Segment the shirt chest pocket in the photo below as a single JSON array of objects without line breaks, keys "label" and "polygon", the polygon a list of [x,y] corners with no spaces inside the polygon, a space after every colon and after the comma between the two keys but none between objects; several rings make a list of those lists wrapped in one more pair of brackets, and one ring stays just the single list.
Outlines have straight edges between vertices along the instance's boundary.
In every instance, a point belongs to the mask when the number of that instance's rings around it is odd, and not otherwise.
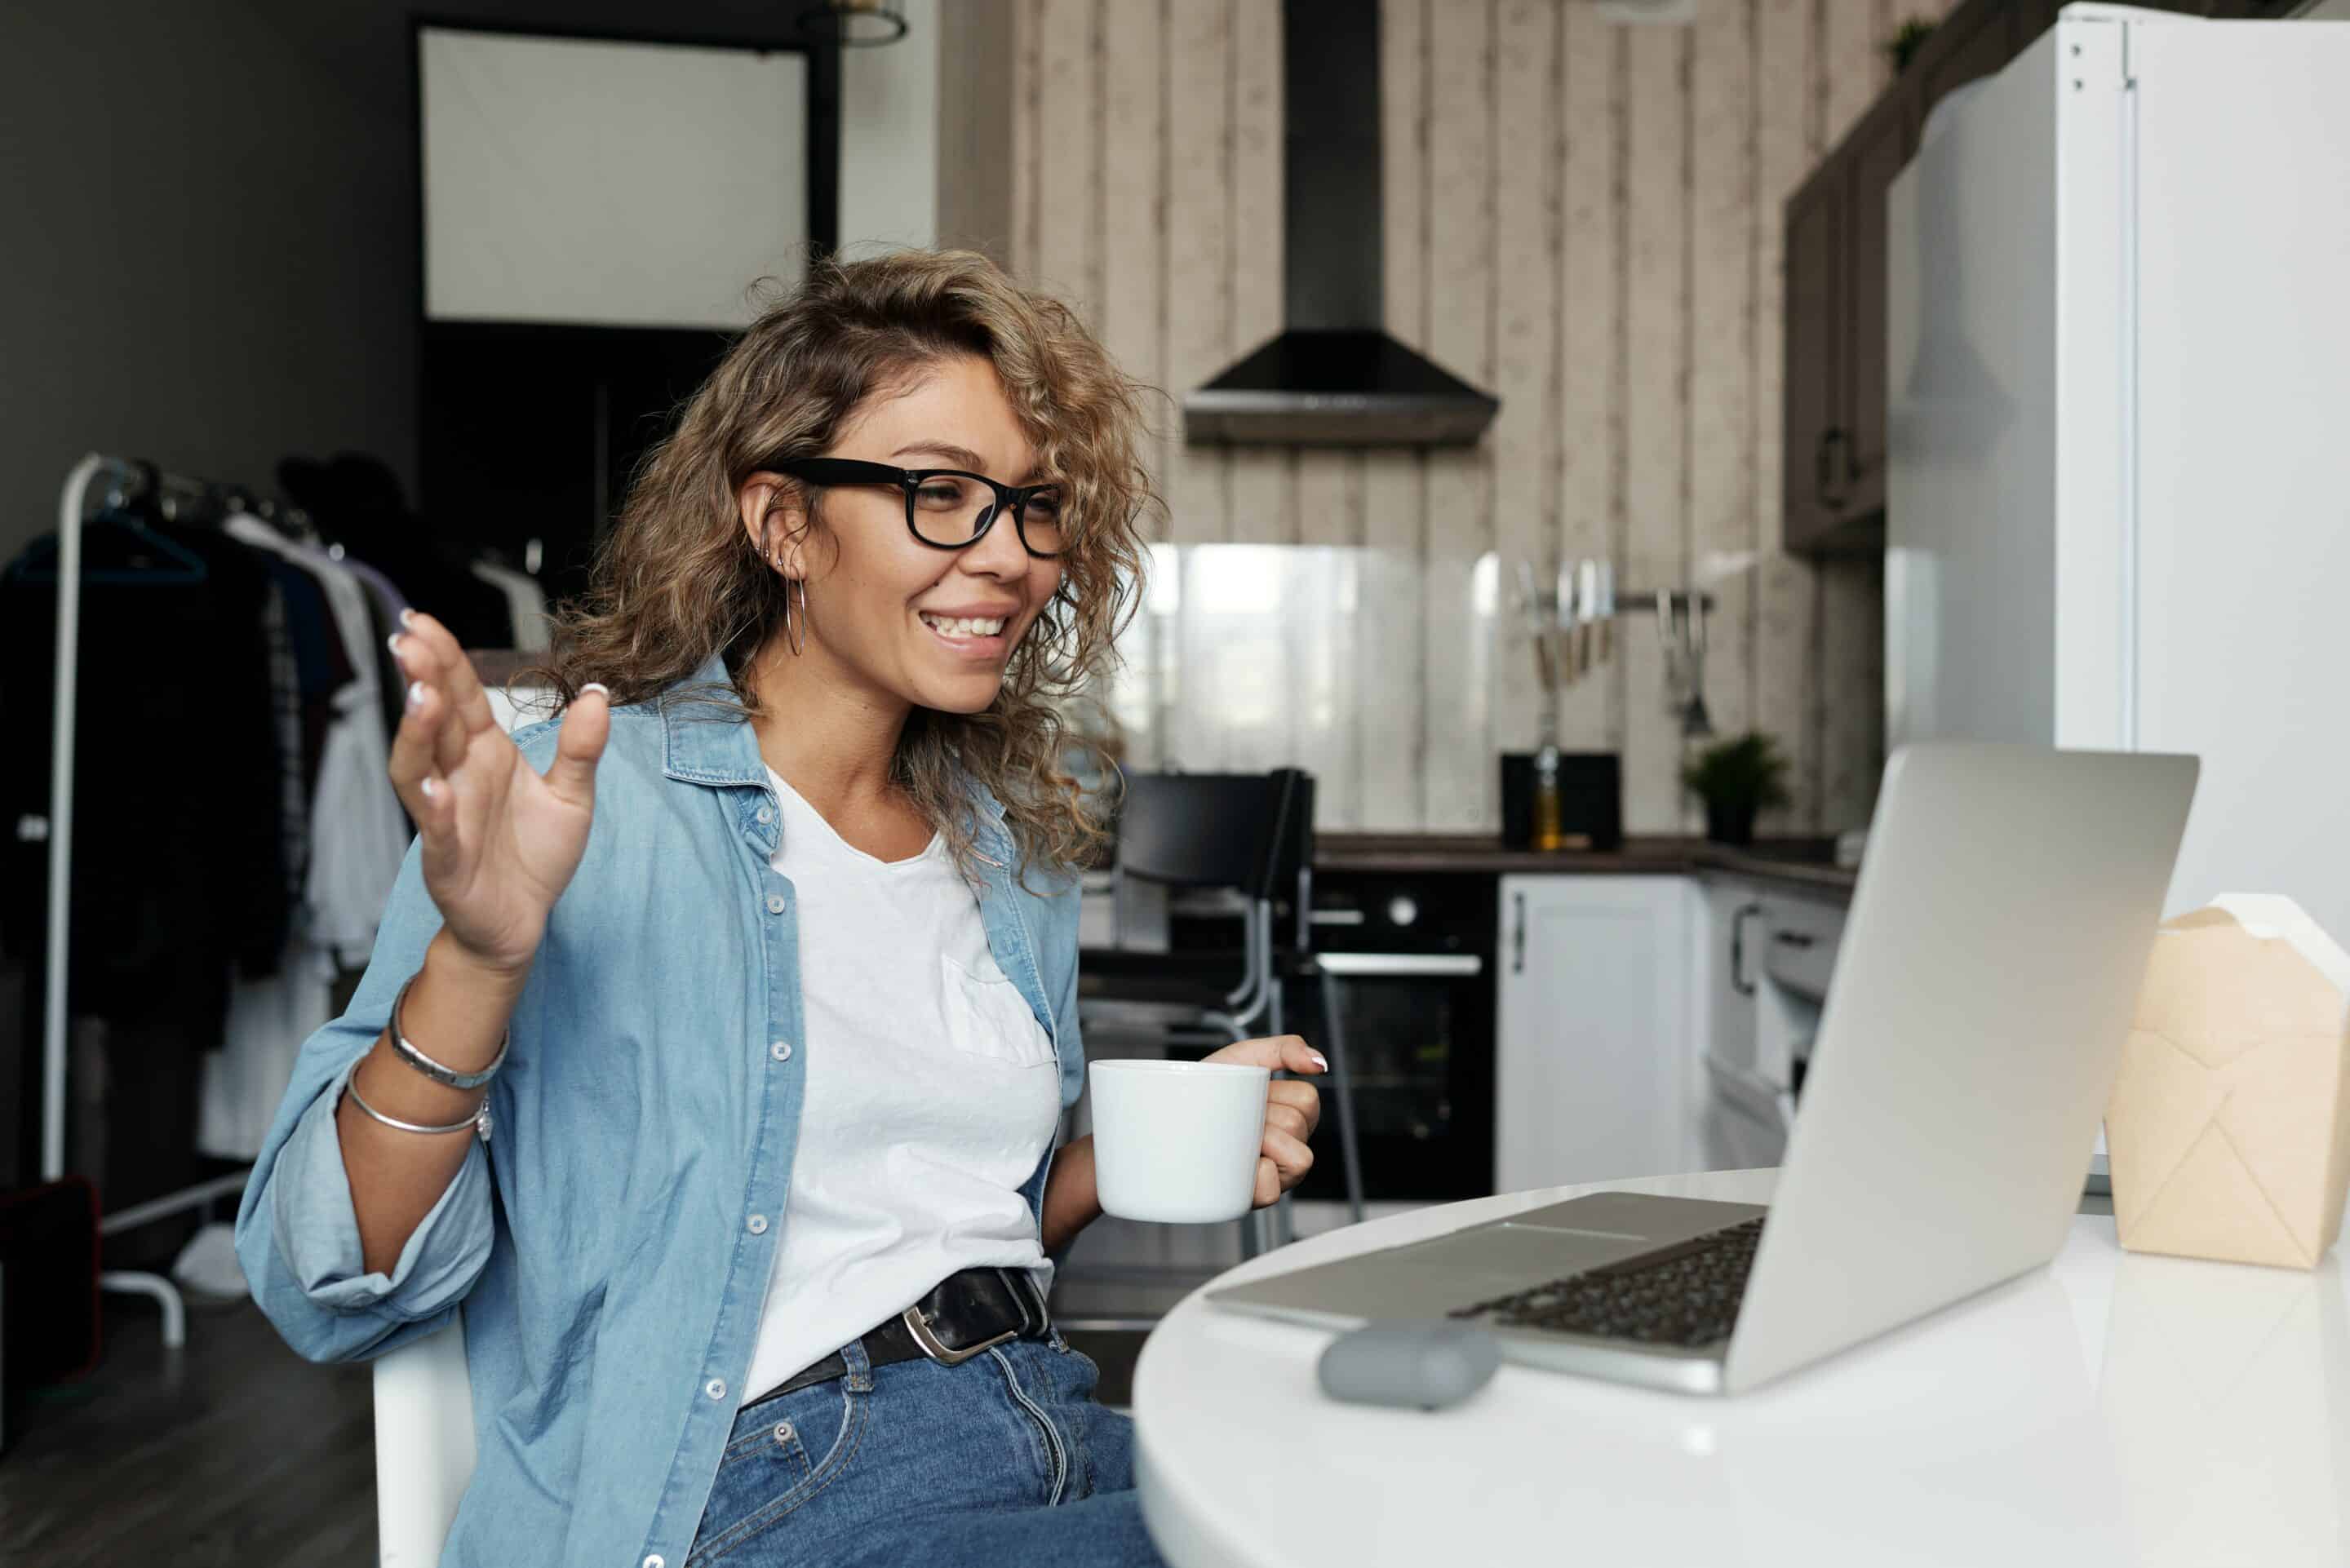
[{"label": "shirt chest pocket", "polygon": [[984,972],[971,971],[952,958],[941,954],[942,1007],[948,1041],[957,1051],[1006,1066],[1030,1068],[1053,1064],[1052,1043],[1014,982],[990,963]]}]

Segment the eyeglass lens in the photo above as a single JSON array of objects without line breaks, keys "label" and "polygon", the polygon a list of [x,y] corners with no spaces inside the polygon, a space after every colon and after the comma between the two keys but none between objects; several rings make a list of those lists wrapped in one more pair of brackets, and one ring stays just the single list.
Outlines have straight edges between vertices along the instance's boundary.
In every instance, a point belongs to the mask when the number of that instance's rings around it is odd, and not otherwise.
[{"label": "eyeglass lens", "polygon": [[[986,527],[997,502],[996,493],[986,483],[965,476],[941,474],[925,477],[910,496],[910,518],[918,535],[935,545],[952,547],[968,544]],[[1023,541],[1031,551],[1050,556],[1062,548],[1062,501],[1057,490],[1046,490],[1028,496],[1018,522]]]}]

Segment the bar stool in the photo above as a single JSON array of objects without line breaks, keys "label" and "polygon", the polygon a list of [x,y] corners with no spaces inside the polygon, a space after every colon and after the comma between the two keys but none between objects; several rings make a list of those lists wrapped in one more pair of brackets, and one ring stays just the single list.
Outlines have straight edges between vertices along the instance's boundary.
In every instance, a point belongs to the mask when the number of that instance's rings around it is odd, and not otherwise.
[{"label": "bar stool", "polygon": [[[1118,877],[1158,886],[1169,893],[1226,890],[1240,901],[1242,950],[1170,953],[1088,949],[1080,956],[1080,1006],[1115,1003],[1130,1017],[1139,1005],[1170,1038],[1242,1039],[1284,1031],[1284,987],[1289,981],[1314,979],[1326,989],[1326,1037],[1315,1043],[1332,1064],[1326,1085],[1337,1114],[1341,1158],[1353,1218],[1362,1219],[1362,1182],[1345,1043],[1326,977],[1312,964],[1310,908],[1314,779],[1300,769],[1281,769],[1266,774],[1133,774],[1127,778],[1118,817]],[[1242,1220],[1244,1256],[1263,1250],[1259,1214]],[[1286,1195],[1273,1213],[1284,1241],[1295,1235]],[[1280,901],[1290,902],[1295,919],[1279,923],[1275,913]]]},{"label": "bar stool", "polygon": [[[1292,777],[1282,842],[1276,850],[1272,887],[1287,891],[1294,918],[1286,927],[1271,928],[1287,934],[1269,956],[1272,979],[1269,1026],[1273,1033],[1285,1033],[1284,1001],[1289,982],[1310,983],[1318,989],[1323,1030],[1314,1043],[1330,1064],[1326,1085],[1338,1136],[1342,1175],[1352,1222],[1360,1223],[1365,1219],[1363,1178],[1358,1149],[1348,1053],[1335,978],[1315,955],[1312,918],[1315,777],[1301,770],[1288,770]],[[1279,1209],[1284,1241],[1295,1239],[1286,1198]]]}]

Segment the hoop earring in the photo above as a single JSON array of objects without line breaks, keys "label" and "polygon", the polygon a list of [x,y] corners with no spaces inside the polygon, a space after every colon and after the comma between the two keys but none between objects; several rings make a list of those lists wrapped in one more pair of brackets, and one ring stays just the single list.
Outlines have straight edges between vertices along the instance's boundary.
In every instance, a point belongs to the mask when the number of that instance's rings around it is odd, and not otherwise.
[{"label": "hoop earring", "polygon": [[[795,658],[804,651],[805,624],[809,618],[806,584],[804,577],[796,580],[799,591],[800,611],[796,620],[792,613],[791,598],[795,579],[784,576],[783,623],[787,643]],[[783,573],[780,545],[769,547],[767,524],[762,522],[761,552],[772,569],[781,576]]]},{"label": "hoop earring", "polygon": [[805,623],[807,618],[807,603],[805,581],[799,582],[800,602],[799,613],[794,616],[792,596],[795,580],[785,576],[783,583],[782,626],[787,646],[795,657],[804,652]]}]

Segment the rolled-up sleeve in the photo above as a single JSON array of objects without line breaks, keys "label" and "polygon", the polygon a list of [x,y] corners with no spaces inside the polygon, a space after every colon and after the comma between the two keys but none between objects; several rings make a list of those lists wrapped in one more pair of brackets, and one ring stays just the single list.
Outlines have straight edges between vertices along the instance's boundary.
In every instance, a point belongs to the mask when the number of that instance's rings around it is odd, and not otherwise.
[{"label": "rolled-up sleeve", "polygon": [[315,1362],[368,1359],[442,1325],[479,1277],[490,1255],[494,1234],[488,1147],[473,1137],[456,1176],[409,1239],[390,1274],[366,1269],[336,1122],[336,1108],[348,1078],[381,1033],[399,987],[420,967],[441,918],[422,886],[418,849],[411,844],[386,909],[368,970],[344,1014],[318,1030],[301,1048],[286,1096],[255,1161],[235,1221],[237,1252],[256,1302],[296,1353]]}]

